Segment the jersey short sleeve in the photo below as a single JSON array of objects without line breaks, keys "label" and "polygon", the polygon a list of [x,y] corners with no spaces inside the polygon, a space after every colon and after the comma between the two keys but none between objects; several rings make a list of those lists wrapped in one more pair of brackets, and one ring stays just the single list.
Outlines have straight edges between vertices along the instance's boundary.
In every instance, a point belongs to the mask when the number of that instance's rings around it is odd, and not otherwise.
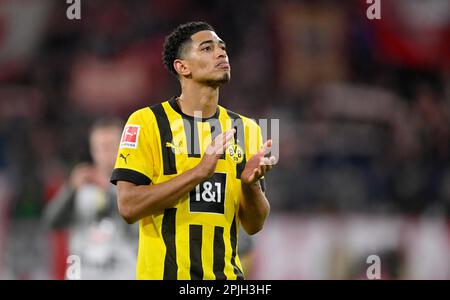
[{"label": "jersey short sleeve", "polygon": [[119,148],[114,169],[110,180],[112,184],[117,184],[117,181],[125,181],[133,183],[137,185],[148,185],[152,182],[154,165],[153,162],[152,147],[155,147],[151,133],[152,122],[150,118],[150,113],[147,114],[144,108],[133,113],[129,118],[125,126],[122,134]]}]

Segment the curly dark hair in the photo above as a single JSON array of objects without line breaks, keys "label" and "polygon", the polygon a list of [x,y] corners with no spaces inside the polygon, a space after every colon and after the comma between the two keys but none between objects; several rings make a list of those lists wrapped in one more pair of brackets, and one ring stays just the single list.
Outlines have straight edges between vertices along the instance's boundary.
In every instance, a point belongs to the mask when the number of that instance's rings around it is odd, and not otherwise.
[{"label": "curly dark hair", "polygon": [[191,36],[200,31],[206,30],[215,31],[212,26],[205,22],[189,22],[179,26],[169,35],[165,39],[163,55],[163,62],[167,69],[174,75],[177,77],[179,76],[173,66],[174,60],[180,58],[186,44],[191,41]]}]

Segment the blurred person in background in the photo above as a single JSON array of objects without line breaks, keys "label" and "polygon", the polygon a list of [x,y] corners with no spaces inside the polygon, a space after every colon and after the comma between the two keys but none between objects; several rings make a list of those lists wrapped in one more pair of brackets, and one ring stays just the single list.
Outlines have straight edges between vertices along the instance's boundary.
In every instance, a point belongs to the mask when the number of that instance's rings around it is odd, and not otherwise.
[{"label": "blurred person in background", "polygon": [[131,115],[125,127],[111,181],[118,186],[118,200],[120,213],[129,224],[140,220],[140,238],[137,271],[137,279],[244,279],[243,271],[237,250],[238,231],[240,223],[248,234],[253,235],[261,230],[269,213],[270,205],[264,193],[264,176],[275,162],[275,157],[263,157],[271,146],[272,141],[262,142],[261,128],[256,122],[219,106],[219,87],[231,80],[230,67],[225,44],[210,25],[204,22],[191,22],[179,26],[167,37],[164,47],[164,63],[171,73],[180,81],[181,95],[159,104],[138,110]]},{"label": "blurred person in background", "polygon": [[137,228],[127,225],[118,213],[117,204],[116,188],[109,183],[109,177],[114,165],[116,151],[119,143],[123,124],[121,120],[113,118],[106,118],[96,121],[90,130],[89,141],[93,163],[79,163],[72,171],[69,182],[63,186],[59,193],[51,200],[44,213],[44,220],[47,225],[54,229],[68,228],[70,232],[69,245],[69,255],[77,255],[81,261],[81,279],[133,279],[135,259],[137,247]]}]

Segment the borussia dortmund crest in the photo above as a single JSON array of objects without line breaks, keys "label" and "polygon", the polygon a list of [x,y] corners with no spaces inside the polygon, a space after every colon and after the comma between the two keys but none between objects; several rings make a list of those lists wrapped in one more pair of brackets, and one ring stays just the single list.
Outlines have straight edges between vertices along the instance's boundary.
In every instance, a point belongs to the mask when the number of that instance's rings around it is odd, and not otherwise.
[{"label": "borussia dortmund crest", "polygon": [[244,153],[242,149],[239,145],[235,144],[234,145],[230,145],[227,149],[227,153],[236,164],[238,164],[242,162],[244,158]]}]

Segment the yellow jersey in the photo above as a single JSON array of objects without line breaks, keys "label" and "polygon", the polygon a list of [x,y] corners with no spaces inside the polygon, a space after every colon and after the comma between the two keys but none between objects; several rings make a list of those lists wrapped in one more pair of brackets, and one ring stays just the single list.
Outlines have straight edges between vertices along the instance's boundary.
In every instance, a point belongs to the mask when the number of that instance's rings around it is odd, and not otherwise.
[{"label": "yellow jersey", "polygon": [[[236,128],[234,142],[225,152],[218,161],[214,175],[198,185],[189,193],[180,198],[174,206],[140,220],[140,232],[136,279],[243,279],[244,275],[237,251],[239,221],[238,214],[241,191],[240,177],[247,160],[261,149],[262,142],[261,129],[255,121],[225,109],[219,105],[214,116],[210,118],[194,118],[183,113],[176,102],[176,97],[168,101],[138,110],[130,116],[124,129],[111,182],[126,181],[139,185],[146,185],[162,183],[196,166],[200,161],[206,148],[217,135],[224,131]],[[264,190],[264,181],[260,183]]]}]

